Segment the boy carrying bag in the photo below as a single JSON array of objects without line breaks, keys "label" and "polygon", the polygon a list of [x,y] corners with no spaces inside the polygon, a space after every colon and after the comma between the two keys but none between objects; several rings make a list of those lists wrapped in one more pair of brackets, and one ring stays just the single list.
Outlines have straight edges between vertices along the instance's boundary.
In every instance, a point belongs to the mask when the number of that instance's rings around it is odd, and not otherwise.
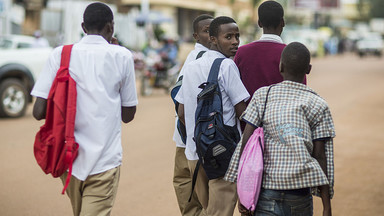
[{"label": "boy carrying bag", "polygon": [[255,210],[258,200],[261,188],[264,166],[263,158],[264,150],[264,137],[263,122],[268,100],[268,96],[272,86],[270,86],[267,92],[264,107],[261,118],[261,123],[258,128],[256,128],[245,146],[240,158],[239,163],[237,181],[237,191],[240,203],[250,212],[252,212]]},{"label": "boy carrying bag", "polygon": [[42,169],[47,174],[51,174],[55,178],[59,177],[68,170],[68,174],[65,185],[62,191],[63,195],[69,183],[72,173],[72,165],[78,153],[79,146],[74,137],[74,128],[76,112],[76,100],[77,96],[76,87],[76,82],[70,77],[69,70],[69,65],[72,47],[73,45],[65,45],[62,51],[60,67],[57,73],[49,93],[47,100],[47,107],[45,123],[36,134],[34,145],[34,155],[37,162]]},{"label": "boy carrying bag", "polygon": [[197,176],[200,163],[204,169],[208,179],[216,179],[224,176],[227,170],[233,153],[236,147],[237,143],[240,139],[240,135],[236,124],[232,127],[225,125],[223,119],[223,111],[221,93],[218,81],[218,74],[221,63],[225,58],[217,58],[214,62],[210,70],[207,82],[203,83],[198,87],[204,89],[197,95],[197,106],[195,114],[195,121],[194,140],[196,143],[196,147],[199,160],[194,172],[192,182],[192,191],[193,191]]}]

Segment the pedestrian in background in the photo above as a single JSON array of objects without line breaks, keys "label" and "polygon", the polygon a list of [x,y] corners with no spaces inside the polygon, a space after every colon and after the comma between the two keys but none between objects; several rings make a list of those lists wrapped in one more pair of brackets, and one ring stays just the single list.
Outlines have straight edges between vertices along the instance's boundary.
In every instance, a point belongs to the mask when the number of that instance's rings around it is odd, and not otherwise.
[{"label": "pedestrian in background", "polygon": [[[72,176],[66,192],[70,199],[74,215],[110,215],[117,191],[120,175],[120,167],[122,159],[121,132],[121,121],[127,123],[133,120],[136,110],[137,100],[133,57],[131,52],[123,47],[111,44],[114,29],[113,13],[109,7],[102,3],[92,3],[84,10],[82,27],[86,35],[81,40],[73,46],[70,61],[69,70],[70,76],[76,81],[77,100],[74,137],[79,145],[78,155],[73,164]],[[60,66],[61,53],[64,46],[55,48],[33,89],[31,94],[37,98],[33,110],[33,114],[36,119],[40,120],[45,118],[47,99],[53,81]],[[67,172],[60,177],[65,184]]]},{"label": "pedestrian in background", "polygon": [[[188,162],[185,152],[186,145],[183,141],[177,127],[178,122],[178,118],[176,115],[175,127],[173,139],[176,143],[176,147],[175,160],[173,182],[174,187],[179,207],[182,215],[185,216],[192,216],[205,215],[204,211],[201,205],[195,192],[193,192],[192,196],[190,201],[188,202],[192,189],[192,182],[191,173],[194,171],[189,169]],[[209,33],[209,26],[213,19],[213,17],[207,14],[203,14],[195,18],[192,24],[193,28],[193,36],[196,41],[195,48],[188,55],[184,63],[184,66],[201,56],[210,48]],[[183,77],[184,71],[184,67],[181,70],[177,80]]]},{"label": "pedestrian in background", "polygon": [[48,40],[42,36],[42,32],[40,30],[36,30],[34,33],[35,40],[32,45],[33,48],[41,48],[48,47],[50,46]]}]

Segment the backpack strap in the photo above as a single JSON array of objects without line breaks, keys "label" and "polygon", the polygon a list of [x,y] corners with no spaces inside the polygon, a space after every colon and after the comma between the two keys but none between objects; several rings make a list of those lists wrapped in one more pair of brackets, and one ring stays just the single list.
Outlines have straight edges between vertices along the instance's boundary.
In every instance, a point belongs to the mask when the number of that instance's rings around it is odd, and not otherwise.
[{"label": "backpack strap", "polygon": [[190,202],[193,194],[196,183],[198,171],[201,163],[200,164],[200,160],[198,160],[198,161],[195,168],[192,180],[192,189],[188,202]]},{"label": "backpack strap", "polygon": [[64,45],[62,51],[61,57],[61,61],[60,66],[63,67],[69,67],[70,58],[71,56],[71,52],[73,45],[73,44],[69,45]]},{"label": "backpack strap", "polygon": [[66,119],[65,138],[66,142],[64,152],[65,150],[65,162],[68,163],[68,173],[62,193],[63,194],[68,186],[72,175],[72,170],[73,162],[75,158],[74,150],[77,151],[79,145],[75,142],[74,133],[74,128],[76,112],[76,100],[77,98],[76,85],[74,81],[69,74],[69,66],[71,54],[71,49],[72,51],[73,44],[71,45],[64,45],[61,56],[61,62],[60,64],[64,71],[64,76],[68,81],[67,105],[66,114]]},{"label": "backpack strap", "polygon": [[267,91],[266,98],[264,105],[264,107],[260,123],[260,127],[263,127],[263,122],[265,114],[267,103],[268,99],[268,95],[269,95],[271,88],[275,85],[271,85],[268,89]]},{"label": "backpack strap", "polygon": [[200,59],[198,58],[202,57],[202,55],[207,51],[200,51],[196,57],[196,59]]},{"label": "backpack strap", "polygon": [[219,72],[222,61],[226,58],[218,58],[216,59],[215,59],[211,68],[210,71],[207,82],[217,82]]}]

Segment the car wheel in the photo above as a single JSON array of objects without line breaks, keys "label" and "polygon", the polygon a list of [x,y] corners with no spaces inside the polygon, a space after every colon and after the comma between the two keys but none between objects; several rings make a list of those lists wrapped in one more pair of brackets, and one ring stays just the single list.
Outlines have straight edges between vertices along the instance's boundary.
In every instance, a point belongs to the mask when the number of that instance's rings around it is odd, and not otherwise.
[{"label": "car wheel", "polygon": [[14,79],[10,78],[3,81],[0,86],[0,116],[5,117],[19,117],[24,115],[26,110],[27,104],[27,91],[25,87],[18,79]]}]

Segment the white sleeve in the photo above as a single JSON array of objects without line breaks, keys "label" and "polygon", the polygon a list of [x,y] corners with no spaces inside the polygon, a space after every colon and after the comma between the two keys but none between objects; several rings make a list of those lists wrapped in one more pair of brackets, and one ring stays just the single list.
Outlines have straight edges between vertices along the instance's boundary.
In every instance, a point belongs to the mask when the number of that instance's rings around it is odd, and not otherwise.
[{"label": "white sleeve", "polygon": [[46,99],[48,98],[49,92],[53,82],[56,76],[56,74],[60,67],[61,55],[62,50],[62,46],[55,49],[54,49],[45,65],[36,82],[31,92],[31,95],[36,97],[40,97]]},{"label": "white sleeve", "polygon": [[187,64],[196,59],[196,55],[198,55],[194,53],[196,53],[195,50],[192,50],[188,55],[186,59],[183,64],[183,67],[182,67],[178,76],[177,79],[179,79],[179,77],[184,75],[184,69]]},{"label": "white sleeve", "polygon": [[184,92],[186,88],[185,85],[186,82],[189,78],[190,74],[188,65],[190,64],[188,62],[185,66],[184,64],[182,71],[183,71],[183,79],[182,84],[176,96],[175,95],[175,100],[181,104],[184,104],[184,96],[185,98]]},{"label": "white sleeve", "polygon": [[124,74],[120,91],[121,99],[122,106],[127,107],[136,106],[138,103],[136,88],[135,73],[134,66],[134,62],[132,54],[127,56],[124,60],[124,65],[125,63],[124,70]]},{"label": "white sleeve", "polygon": [[250,96],[248,92],[242,82],[240,78],[240,74],[238,69],[234,62],[233,61],[229,59],[225,59],[222,64],[221,67],[223,77],[222,77],[226,91],[233,105],[235,105],[242,101],[246,101],[248,100]]},{"label": "white sleeve", "polygon": [[[184,104],[184,95],[183,93],[184,89],[182,84],[181,86],[176,96],[175,95],[175,100],[181,104]],[[185,76],[183,79],[184,81]]]}]

